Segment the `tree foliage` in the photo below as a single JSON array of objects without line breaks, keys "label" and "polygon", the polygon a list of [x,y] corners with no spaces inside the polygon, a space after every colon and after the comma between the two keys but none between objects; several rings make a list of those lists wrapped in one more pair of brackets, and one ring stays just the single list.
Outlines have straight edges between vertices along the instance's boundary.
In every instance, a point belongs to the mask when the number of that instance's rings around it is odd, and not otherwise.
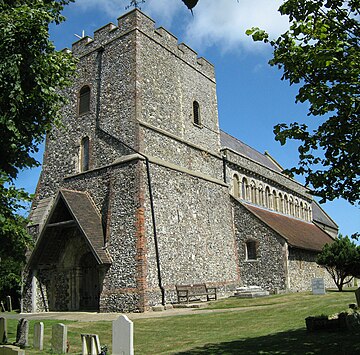
[{"label": "tree foliage", "polygon": [[331,276],[340,291],[342,291],[344,285],[350,282],[353,277],[360,277],[360,246],[358,246],[346,236],[344,237],[340,235],[332,244],[326,244],[323,248],[322,252],[318,255],[317,262],[319,265],[324,266]]},{"label": "tree foliage", "polygon": [[14,180],[21,169],[34,167],[38,165],[32,154],[38,150],[37,146],[44,139],[44,135],[59,118],[59,109],[65,100],[59,90],[69,84],[75,70],[75,62],[71,55],[65,52],[56,51],[54,45],[49,39],[49,23],[59,24],[64,19],[61,14],[62,8],[72,0],[0,0],[0,129],[1,133],[0,150],[0,298],[6,293],[15,292],[14,288],[19,287],[21,269],[25,261],[25,251],[31,241],[26,232],[26,220],[17,214],[23,200],[29,200],[29,195],[25,191],[14,188]]},{"label": "tree foliage", "polygon": [[289,17],[291,27],[276,40],[271,40],[265,31],[256,28],[246,31],[255,40],[270,43],[273,48],[273,57],[269,63],[283,70],[282,80],[288,80],[290,84],[298,84],[300,88],[295,101],[309,104],[308,116],[320,116],[315,123],[316,129],[310,129],[308,125],[296,122],[289,124],[278,124],[274,129],[275,137],[283,145],[289,139],[299,140],[299,166],[289,170],[293,173],[304,174],[306,178],[306,183],[312,186],[315,194],[322,198],[321,203],[341,196],[351,203],[358,203],[360,195],[359,163],[360,159],[360,123],[359,119],[360,99],[360,65],[359,39],[360,35],[359,14],[360,0],[287,0],[279,9],[280,13]]},{"label": "tree foliage", "polygon": [[0,0],[0,128],[2,135],[0,142],[0,171],[5,173],[11,179],[15,179],[20,169],[37,166],[38,164],[31,154],[38,150],[37,146],[44,138],[44,134],[59,117],[59,109],[65,100],[58,90],[62,88],[68,84],[75,68],[72,56],[65,52],[56,51],[54,45],[49,39],[48,25],[53,22],[60,23],[63,19],[60,13],[63,8],[70,0],[53,1],[49,0]]},{"label": "tree foliage", "polygon": [[12,296],[14,307],[18,306],[18,301],[20,294],[21,273],[25,262],[25,254],[33,242],[26,231],[26,222],[25,218],[17,214],[18,209],[23,208],[23,202],[29,199],[28,194],[21,189],[17,189],[11,185],[5,188],[7,178],[0,175],[0,204],[1,208],[0,217],[0,281],[0,299],[4,299],[8,295]]}]

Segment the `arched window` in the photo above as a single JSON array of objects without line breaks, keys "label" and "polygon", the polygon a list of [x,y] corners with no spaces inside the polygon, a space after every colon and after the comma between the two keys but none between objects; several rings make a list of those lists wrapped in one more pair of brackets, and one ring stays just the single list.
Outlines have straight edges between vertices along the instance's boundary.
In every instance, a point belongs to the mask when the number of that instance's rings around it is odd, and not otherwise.
[{"label": "arched window", "polygon": [[289,204],[288,197],[285,193],[284,200],[284,212],[285,214],[289,214]]},{"label": "arched window", "polygon": [[298,199],[295,199],[295,212],[294,216],[298,218],[299,216],[299,204]]},{"label": "arched window", "polygon": [[80,170],[83,172],[89,170],[89,139],[88,137],[84,137],[81,142],[80,153]]},{"label": "arched window", "polygon": [[304,219],[305,219],[304,212],[303,202],[301,200],[300,205],[299,214],[299,218]]},{"label": "arched window", "polygon": [[239,177],[235,174],[234,173],[233,180],[233,193],[234,197],[238,198],[240,197],[239,184]]},{"label": "arched window", "polygon": [[86,85],[81,88],[79,95],[79,115],[90,111],[90,87]]},{"label": "arched window", "polygon": [[253,240],[248,240],[246,243],[246,260],[256,260],[257,258],[257,242]]},{"label": "arched window", "polygon": [[276,192],[276,190],[273,190],[272,195],[273,193],[273,209],[276,211],[278,211],[278,198]]},{"label": "arched window", "polygon": [[264,204],[264,192],[262,184],[260,184],[259,187],[259,204],[263,206]]},{"label": "arched window", "polygon": [[306,202],[305,202],[303,207],[304,215],[304,219],[307,221],[309,221],[308,208],[308,206]]},{"label": "arched window", "polygon": [[247,200],[249,199],[249,195],[248,190],[249,186],[248,185],[247,179],[244,177],[242,180],[242,199]]},{"label": "arched window", "polygon": [[267,208],[271,208],[271,197],[270,188],[267,186],[265,190],[265,205]]},{"label": "arched window", "polygon": [[294,203],[293,198],[294,197],[290,196],[289,201],[289,211],[290,215],[295,216],[294,209]]},{"label": "arched window", "polygon": [[193,104],[193,120],[194,124],[199,125],[201,125],[200,108],[199,103],[196,101],[194,101]]},{"label": "arched window", "polygon": [[278,198],[278,211],[282,213],[284,212],[284,210],[283,206],[284,202],[282,193],[279,193]]},{"label": "arched window", "polygon": [[250,199],[252,203],[256,203],[257,202],[256,193],[256,185],[254,181],[252,180],[250,184],[250,192],[251,194]]}]

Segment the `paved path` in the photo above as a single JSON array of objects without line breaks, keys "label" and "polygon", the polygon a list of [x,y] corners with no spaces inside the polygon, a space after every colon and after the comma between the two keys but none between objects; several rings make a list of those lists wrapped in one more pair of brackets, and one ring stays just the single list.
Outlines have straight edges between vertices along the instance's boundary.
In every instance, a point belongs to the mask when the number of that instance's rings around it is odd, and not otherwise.
[{"label": "paved path", "polygon": [[[4,317],[8,319],[18,319],[22,318],[44,320],[48,319],[65,320],[71,320],[83,322],[100,321],[112,321],[118,318],[123,313],[107,313],[85,312],[53,312],[31,313],[23,313],[17,314],[4,312],[6,313],[0,313],[0,317]],[[221,309],[191,308],[176,308],[159,311],[151,311],[143,313],[126,313],[129,319],[134,320],[138,319],[153,318],[200,314],[219,313],[225,312],[244,311],[271,307],[271,305],[266,305],[262,306]]]}]

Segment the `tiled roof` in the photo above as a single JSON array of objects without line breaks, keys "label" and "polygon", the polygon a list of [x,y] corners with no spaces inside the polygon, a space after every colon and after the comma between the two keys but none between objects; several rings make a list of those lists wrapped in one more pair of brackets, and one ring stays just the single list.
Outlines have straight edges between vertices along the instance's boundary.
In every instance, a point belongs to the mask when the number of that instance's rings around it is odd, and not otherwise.
[{"label": "tiled roof", "polygon": [[31,255],[29,261],[28,265],[35,263],[50,264],[56,261],[58,256],[60,246],[61,248],[63,228],[79,228],[95,258],[99,264],[110,264],[111,262],[108,254],[104,248],[104,236],[101,219],[100,215],[90,197],[84,192],[66,190],[62,189],[59,192],[52,207],[47,220]]},{"label": "tiled roof", "polygon": [[258,163],[278,172],[282,171],[279,166],[274,163],[270,158],[254,149],[246,144],[225,132],[220,130],[220,135],[221,147],[230,149],[241,155],[242,155]]},{"label": "tiled roof", "polygon": [[313,219],[315,222],[319,222],[323,224],[331,227],[335,229],[338,229],[338,227],[336,223],[331,219],[319,205],[317,202],[314,201],[313,200],[311,208],[312,206]]},{"label": "tiled roof", "polygon": [[269,227],[285,239],[290,246],[297,248],[316,251],[321,251],[325,244],[333,242],[332,238],[318,227],[312,223],[303,221],[295,218],[260,208],[245,203],[241,203],[244,207],[263,222]]},{"label": "tiled roof", "polygon": [[67,205],[71,212],[71,213],[78,224],[96,256],[99,262],[106,264],[110,262],[107,254],[103,248],[104,244],[104,237],[101,218],[94,204],[86,193],[82,192],[66,190],[62,189],[60,193],[64,198]]}]

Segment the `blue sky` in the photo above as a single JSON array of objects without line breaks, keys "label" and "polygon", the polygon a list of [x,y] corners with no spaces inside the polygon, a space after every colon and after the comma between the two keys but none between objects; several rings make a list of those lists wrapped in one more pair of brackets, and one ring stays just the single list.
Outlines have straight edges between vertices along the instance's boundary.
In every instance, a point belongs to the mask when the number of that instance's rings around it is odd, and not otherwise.
[{"label": "blue sky", "polygon": [[[193,17],[181,0],[148,0],[141,7],[143,11],[156,21],[156,27],[163,26],[175,35],[180,42],[186,43],[215,66],[217,86],[220,128],[261,152],[268,151],[284,167],[290,167],[297,164],[297,145],[291,142],[282,147],[273,137],[273,126],[278,123],[295,121],[310,124],[319,124],[320,118],[307,117],[307,104],[295,104],[296,87],[290,87],[288,83],[281,80],[281,71],[268,65],[268,61],[271,57],[271,49],[261,43],[255,43],[245,35],[246,29],[255,26],[265,29],[274,37],[285,31],[288,23],[286,17],[281,17],[277,10],[282,1],[256,0],[200,0]],[[110,22],[117,24],[117,18],[125,12],[125,6],[130,2],[125,0],[78,0],[63,11],[68,21],[51,28],[51,38],[58,49],[71,48],[71,44],[77,40],[74,34],[92,36],[95,30]],[[360,231],[360,209],[342,200],[335,200],[322,206],[340,227],[340,232],[347,236]],[[40,169],[25,170],[16,183],[31,192],[35,190]],[[41,161],[43,152],[41,148],[38,157]],[[298,181],[304,181],[299,176]]]}]

